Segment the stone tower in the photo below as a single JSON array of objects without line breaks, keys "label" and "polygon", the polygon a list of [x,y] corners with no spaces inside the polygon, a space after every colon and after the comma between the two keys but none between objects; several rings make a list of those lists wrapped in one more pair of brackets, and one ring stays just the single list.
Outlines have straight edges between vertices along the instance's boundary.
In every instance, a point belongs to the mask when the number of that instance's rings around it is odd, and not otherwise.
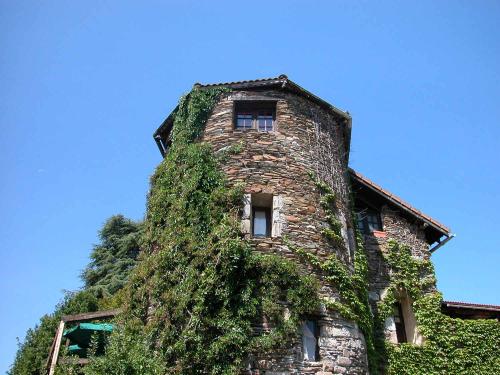
[{"label": "stone tower", "polygon": [[[351,129],[351,117],[281,75],[276,78],[206,85],[196,85],[201,89],[209,87],[228,87],[230,91],[222,95],[206,123],[203,140],[211,144],[216,153],[234,147],[240,149],[224,161],[223,168],[230,182],[243,184],[245,188],[245,200],[241,223],[242,231],[257,251],[277,253],[294,260],[296,256],[288,247],[291,243],[324,258],[334,253],[352,271],[355,245],[350,202],[348,161]],[[250,370],[258,374],[319,373],[335,373],[366,374],[368,366],[364,337],[355,322],[344,319],[338,313],[323,309],[304,323],[301,337],[292,350],[262,358],[254,358],[249,365]],[[336,215],[341,225],[342,243],[333,244],[322,235],[322,230],[328,226],[325,213],[320,204],[320,194],[312,176],[316,176],[334,191],[336,198]],[[173,123],[171,114],[153,135],[163,155],[168,151]],[[338,291],[323,282],[321,292],[335,301]]]}]

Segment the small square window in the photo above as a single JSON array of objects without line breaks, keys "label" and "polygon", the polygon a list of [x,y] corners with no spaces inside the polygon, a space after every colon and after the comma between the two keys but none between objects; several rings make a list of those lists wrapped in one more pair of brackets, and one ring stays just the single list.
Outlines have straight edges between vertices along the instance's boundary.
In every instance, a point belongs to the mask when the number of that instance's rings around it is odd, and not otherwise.
[{"label": "small square window", "polygon": [[238,113],[236,119],[236,129],[242,130],[251,129],[253,126],[253,115],[250,113]]},{"label": "small square window", "polygon": [[257,115],[258,129],[260,131],[273,131],[273,122],[274,122],[273,118],[273,114],[269,112],[265,112],[267,113],[261,113]]},{"label": "small square window", "polygon": [[263,132],[270,132],[275,130],[275,124],[276,102],[272,101],[239,101],[235,103],[235,129],[240,130],[245,130],[254,129]]}]

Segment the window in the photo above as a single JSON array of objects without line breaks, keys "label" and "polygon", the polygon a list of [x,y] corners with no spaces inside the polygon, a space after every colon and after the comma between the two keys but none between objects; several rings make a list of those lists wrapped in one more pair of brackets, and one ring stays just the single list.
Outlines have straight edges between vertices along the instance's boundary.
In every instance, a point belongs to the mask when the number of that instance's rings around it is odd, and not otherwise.
[{"label": "window", "polygon": [[252,237],[271,237],[271,225],[272,227],[271,218],[272,217],[271,213],[273,206],[273,194],[258,193],[260,194],[253,194],[251,198],[252,211],[251,224],[251,229]]},{"label": "window", "polygon": [[417,321],[413,309],[413,303],[411,299],[404,290],[400,290],[397,297],[397,301],[393,306],[393,312],[392,319],[394,324],[393,331],[390,336],[390,341],[394,343],[409,343],[417,345],[422,345],[425,339],[420,333],[417,326]]},{"label": "window", "polygon": [[272,101],[240,101],[235,103],[235,129],[242,130],[255,129],[262,132],[269,132],[274,130],[275,126],[275,122],[276,102]]},{"label": "window", "polygon": [[270,211],[268,208],[260,207],[253,207],[253,224],[252,229],[253,229],[252,233],[253,237],[270,237]]},{"label": "window", "polygon": [[239,129],[243,130],[250,129],[253,127],[253,117],[252,113],[237,113],[237,119],[236,128]]},{"label": "window", "polygon": [[394,321],[396,329],[397,341],[399,343],[403,343],[407,342],[406,329],[404,321],[404,316],[401,303],[397,302],[393,307]]},{"label": "window", "polygon": [[371,233],[374,231],[382,231],[382,226],[380,217],[379,212],[375,210],[370,208],[360,210],[356,213],[358,226],[359,230],[363,233]]},{"label": "window", "polygon": [[316,321],[312,320],[306,320],[302,326],[302,339],[303,355],[303,359],[307,361],[319,361],[319,347],[318,343],[319,331],[319,326]]}]

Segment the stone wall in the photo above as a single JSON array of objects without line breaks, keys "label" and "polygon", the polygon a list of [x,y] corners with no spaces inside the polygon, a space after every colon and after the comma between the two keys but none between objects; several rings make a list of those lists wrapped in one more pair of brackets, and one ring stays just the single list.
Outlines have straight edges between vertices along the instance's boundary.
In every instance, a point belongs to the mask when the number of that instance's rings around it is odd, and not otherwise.
[{"label": "stone wall", "polygon": [[[279,230],[273,230],[274,238],[255,238],[250,240],[258,251],[278,253],[287,258],[298,260],[282,240],[284,236],[293,243],[321,257],[325,257],[334,253],[352,270],[353,264],[354,243],[352,235],[347,164],[341,119],[337,116],[305,98],[281,91],[234,91],[223,96],[207,122],[203,140],[212,144],[216,153],[238,145],[241,151],[230,155],[223,162],[223,168],[231,184],[244,184],[247,201],[252,195],[265,193],[279,198]],[[334,373],[367,374],[367,362],[364,338],[356,324],[343,319],[335,313],[319,310],[316,318],[320,327],[320,360],[316,362],[303,362],[300,341],[284,352],[273,354],[265,358],[250,358],[248,365],[253,374],[329,374]],[[274,132],[259,132],[255,130],[234,130],[234,100],[276,100],[276,124]],[[334,246],[323,237],[321,230],[326,227],[325,213],[319,204],[320,195],[309,174],[313,172],[333,189],[337,197],[338,218],[341,222],[345,246]],[[338,296],[333,286],[323,285],[322,292],[334,298]],[[247,207],[242,214],[244,232],[249,213]]]},{"label": "stone wall", "polygon": [[[414,257],[424,259],[428,259],[430,255],[423,228],[420,224],[416,224],[403,217],[398,211],[392,209],[387,206],[383,206],[381,212],[383,231],[379,231],[369,235],[364,236],[369,266],[369,296],[372,309],[376,311],[376,302],[383,298],[390,282],[390,271],[384,259],[383,254],[387,248],[387,241],[391,239],[395,240],[399,243],[409,246]],[[411,307],[411,302],[405,294],[401,298],[402,307],[406,318],[405,324],[412,326],[406,329],[414,331],[407,333],[408,339],[417,344],[422,344],[423,338],[418,334]],[[393,319],[389,318],[386,322],[385,329],[385,338],[392,342],[397,342],[395,326]]]}]

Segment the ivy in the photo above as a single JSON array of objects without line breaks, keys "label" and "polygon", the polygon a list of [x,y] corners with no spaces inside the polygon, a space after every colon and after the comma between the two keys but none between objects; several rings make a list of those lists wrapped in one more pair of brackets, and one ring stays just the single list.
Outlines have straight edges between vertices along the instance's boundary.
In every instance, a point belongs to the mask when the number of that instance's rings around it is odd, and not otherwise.
[{"label": "ivy", "polygon": [[[354,255],[354,267],[353,271],[341,262],[335,254],[323,259],[299,247],[295,246],[288,241],[288,246],[302,258],[319,271],[327,282],[335,287],[340,296],[340,300],[334,300],[330,298],[323,299],[324,305],[331,310],[336,311],[344,318],[355,321],[364,335],[366,344],[371,374],[377,374],[380,354],[376,351],[373,318],[369,305],[368,294],[368,263],[361,234],[357,231],[356,238],[356,249]],[[337,205],[335,193],[326,183],[320,180],[312,172],[308,175],[313,180],[321,195],[320,203],[326,215],[325,219],[329,227],[322,230],[322,234],[335,245],[345,250],[345,242],[341,233],[342,226],[336,215]],[[352,224],[356,227],[356,223]]]},{"label": "ivy", "polygon": [[[118,330],[113,333],[105,356],[95,358],[85,369],[85,374],[201,374],[238,374],[249,355],[259,356],[268,352],[289,347],[297,337],[299,323],[306,315],[316,311],[319,305],[317,280],[300,269],[297,264],[280,256],[256,252],[240,233],[239,221],[243,192],[240,186],[230,186],[219,164],[224,153],[214,153],[210,145],[200,141],[205,123],[224,89],[195,90],[181,99],[174,120],[172,147],[152,177],[143,239],[146,255],[132,274],[126,287],[125,312],[118,322]],[[265,320],[267,329],[257,336],[252,328]],[[238,153],[238,146],[226,150],[225,154]]]},{"label": "ivy", "polygon": [[378,305],[379,315],[376,322],[379,328],[383,327],[383,321],[390,315],[399,290],[405,290],[414,302],[412,307],[416,317],[419,332],[425,339],[424,344],[420,346],[407,343],[395,345],[390,343],[386,343],[387,360],[387,374],[406,374],[410,375],[423,374],[500,374],[500,324],[495,320],[466,320],[455,318],[442,314],[441,309],[442,295],[434,290],[435,280],[433,267],[430,260],[413,257],[409,247],[392,240],[388,244],[388,250],[385,256],[391,270],[391,282],[385,297]]},{"label": "ivy", "polygon": [[[142,241],[145,247],[145,255],[134,271],[120,295],[125,311],[116,323],[118,327],[111,336],[105,356],[96,358],[83,370],[87,375],[108,374],[236,374],[240,372],[249,356],[258,356],[288,348],[296,342],[300,320],[318,311],[321,303],[342,316],[357,323],[365,338],[371,375],[378,374],[384,365],[387,374],[489,374],[500,373],[499,355],[500,331],[498,322],[487,320],[467,321],[448,317],[440,313],[441,295],[435,291],[434,271],[430,260],[413,258],[409,248],[391,240],[384,255],[391,270],[391,281],[385,297],[378,304],[375,315],[371,313],[368,297],[368,265],[362,237],[358,234],[353,267],[348,267],[334,255],[323,259],[284,240],[296,254],[319,272],[338,291],[339,299],[319,299],[319,281],[314,276],[306,274],[300,265],[277,255],[259,253],[241,236],[238,219],[241,210],[242,190],[240,186],[230,186],[219,165],[226,156],[242,151],[239,144],[214,153],[210,145],[200,141],[206,121],[225,89],[195,89],[182,98],[175,115],[172,147],[152,177]],[[384,320],[392,314],[392,307],[401,288],[411,297],[419,329],[426,342],[421,346],[406,344],[394,345],[383,341]],[[320,204],[326,213],[325,220],[329,225],[321,232],[333,246],[345,251],[345,242],[341,233],[342,226],[337,217],[337,198],[331,188],[311,174],[321,195]],[[263,333],[255,334],[254,327],[264,321],[266,328]]]}]

